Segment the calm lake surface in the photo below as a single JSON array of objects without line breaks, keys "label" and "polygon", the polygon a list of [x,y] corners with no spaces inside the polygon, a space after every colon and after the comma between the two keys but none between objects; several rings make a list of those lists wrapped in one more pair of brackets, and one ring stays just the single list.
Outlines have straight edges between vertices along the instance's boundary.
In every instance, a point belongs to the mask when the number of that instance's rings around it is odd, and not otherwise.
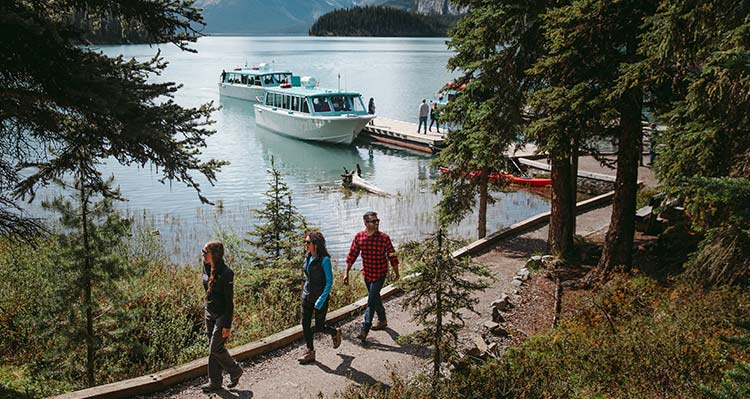
[{"label": "calm lake surface", "polygon": [[[185,85],[176,95],[177,103],[188,107],[210,102],[223,106],[213,116],[217,133],[209,139],[203,156],[231,161],[219,175],[215,186],[202,183],[204,194],[221,207],[202,205],[194,191],[178,183],[162,184],[158,182],[159,174],[154,169],[128,168],[109,162],[104,169],[113,174],[128,202],[121,204],[122,209],[151,221],[176,262],[196,264],[201,245],[222,230],[244,235],[256,222],[251,210],[262,206],[268,181],[267,171],[272,157],[293,193],[293,202],[301,213],[326,236],[330,253],[341,267],[353,235],[363,229],[361,214],[370,210],[378,212],[382,229],[391,236],[396,246],[407,240],[420,239],[436,228],[433,210],[440,198],[430,190],[438,173],[431,166],[431,157],[360,140],[350,147],[312,144],[280,136],[256,126],[251,102],[219,97],[217,84],[221,70],[265,62],[301,75],[315,76],[321,83],[321,87],[336,88],[341,74],[340,88],[361,92],[365,100],[375,98],[378,116],[416,122],[417,107],[422,98],[433,99],[442,85],[453,77],[445,66],[451,54],[443,39],[376,38],[248,37],[204,37],[192,46],[198,54],[182,52],[172,45],[155,46],[141,45],[103,46],[96,48],[108,55],[145,60],[159,51],[170,64],[162,76],[152,77],[156,81],[174,81]],[[548,200],[539,194],[525,191],[514,191],[497,194],[488,216],[488,228],[491,232],[549,209]],[[343,168],[352,169],[357,163],[362,167],[362,177],[394,195],[388,198],[362,193],[349,193],[340,188]],[[476,215],[451,230],[456,236],[476,238]]]}]

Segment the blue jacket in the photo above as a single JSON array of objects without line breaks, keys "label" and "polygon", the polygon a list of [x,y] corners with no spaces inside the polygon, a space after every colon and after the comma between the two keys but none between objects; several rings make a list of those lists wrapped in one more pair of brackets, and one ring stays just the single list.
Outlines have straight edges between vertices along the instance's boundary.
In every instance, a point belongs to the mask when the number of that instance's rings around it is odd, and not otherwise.
[{"label": "blue jacket", "polygon": [[303,301],[314,302],[315,309],[321,309],[328,298],[333,282],[332,268],[330,258],[326,256],[321,259],[315,258],[308,254],[305,260],[304,266],[305,278],[305,283],[303,287],[302,297]]}]

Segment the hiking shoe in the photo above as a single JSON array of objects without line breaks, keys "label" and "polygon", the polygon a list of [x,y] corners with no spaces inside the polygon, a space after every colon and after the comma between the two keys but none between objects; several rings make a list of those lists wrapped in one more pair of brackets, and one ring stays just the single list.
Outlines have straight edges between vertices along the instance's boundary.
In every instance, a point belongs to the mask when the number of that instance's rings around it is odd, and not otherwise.
[{"label": "hiking shoe", "polygon": [[338,348],[341,344],[342,340],[342,335],[341,330],[337,328],[336,331],[335,335],[332,336],[333,347],[334,349]]},{"label": "hiking shoe", "polygon": [[363,343],[365,343],[367,338],[368,332],[367,332],[363,330],[358,334],[356,338],[360,340]]},{"label": "hiking shoe", "polygon": [[235,376],[234,377],[230,377],[230,383],[226,386],[229,388],[233,388],[237,386],[239,382],[240,378],[243,374],[244,373],[242,369],[240,367],[240,372]]},{"label": "hiking shoe", "polygon": [[209,382],[201,386],[201,390],[205,393],[212,392],[219,390],[222,388],[220,384],[215,384],[211,382]]},{"label": "hiking shoe", "polygon": [[371,329],[374,330],[382,330],[386,329],[388,325],[387,320],[380,320],[375,324],[373,325]]},{"label": "hiking shoe", "polygon": [[300,364],[306,364],[311,363],[315,361],[315,351],[313,350],[308,350],[304,353],[305,354],[297,359]]}]

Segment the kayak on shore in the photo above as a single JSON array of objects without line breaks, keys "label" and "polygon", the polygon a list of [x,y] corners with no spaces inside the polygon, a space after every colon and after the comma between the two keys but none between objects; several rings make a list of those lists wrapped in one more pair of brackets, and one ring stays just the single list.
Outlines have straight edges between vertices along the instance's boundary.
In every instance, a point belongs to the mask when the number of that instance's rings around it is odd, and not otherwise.
[{"label": "kayak on shore", "polygon": [[[530,178],[518,176],[509,173],[497,172],[490,172],[488,177],[492,180],[503,180],[513,184],[526,185],[534,187],[545,187],[551,185],[553,179],[545,178]],[[448,173],[452,172],[452,169],[447,167],[439,167],[440,173]],[[475,170],[468,175],[472,177],[479,175],[482,172],[479,170]]]}]

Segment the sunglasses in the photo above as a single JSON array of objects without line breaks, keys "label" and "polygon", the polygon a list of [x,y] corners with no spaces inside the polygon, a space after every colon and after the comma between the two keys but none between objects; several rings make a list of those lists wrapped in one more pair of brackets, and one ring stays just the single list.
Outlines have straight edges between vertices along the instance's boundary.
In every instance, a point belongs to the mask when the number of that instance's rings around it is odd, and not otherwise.
[{"label": "sunglasses", "polygon": [[366,222],[368,223],[375,224],[379,224],[379,221],[381,220],[377,219],[373,219],[375,220],[370,220]]},{"label": "sunglasses", "polygon": [[304,244],[306,244],[304,245],[309,244],[313,242],[310,240],[304,240]]},{"label": "sunglasses", "polygon": [[202,255],[204,255],[208,254],[208,251],[204,249],[201,251]]}]

